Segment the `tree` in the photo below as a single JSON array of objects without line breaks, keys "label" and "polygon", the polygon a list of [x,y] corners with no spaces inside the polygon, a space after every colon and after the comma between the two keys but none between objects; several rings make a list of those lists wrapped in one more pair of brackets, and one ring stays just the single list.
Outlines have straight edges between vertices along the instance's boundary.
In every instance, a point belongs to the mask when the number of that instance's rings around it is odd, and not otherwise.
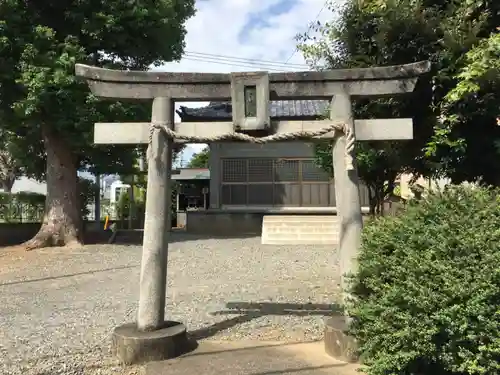
[{"label": "tree", "polygon": [[[358,147],[358,159],[360,178],[373,187],[373,178],[379,176],[386,178],[394,175],[394,171],[405,172],[427,176],[450,175],[449,160],[454,160],[454,168],[460,160],[460,147],[464,142],[456,135],[451,136],[442,129],[437,119],[441,112],[441,104],[456,82],[455,76],[461,69],[465,53],[485,36],[489,35],[492,25],[498,25],[493,21],[499,7],[495,1],[476,2],[395,0],[367,0],[362,2],[351,0],[341,9],[337,21],[317,25],[315,29],[319,32],[320,37],[299,36],[299,48],[315,68],[344,68],[402,64],[427,59],[434,63],[430,77],[422,77],[411,96],[387,99],[354,101],[355,116],[364,118],[383,117],[412,117],[414,121],[414,140],[407,142],[370,142]],[[331,152],[317,153],[320,165],[327,166],[332,162],[324,158],[331,158]],[[491,128],[485,136],[475,133],[472,137],[485,139],[492,135]],[[498,177],[498,173],[490,173],[484,168],[480,173]],[[379,178],[378,187],[391,185],[390,179],[383,184]],[[316,149],[324,151],[329,146],[321,145]],[[466,174],[456,175],[463,180],[467,179]],[[472,122],[465,127],[472,133]],[[434,153],[428,151],[430,144],[434,146]],[[435,140],[436,135],[442,136]]]},{"label": "tree", "polygon": [[[150,103],[135,104],[113,101],[101,101],[89,93],[87,86],[73,75],[75,62],[111,68],[144,70],[167,61],[179,60],[184,49],[185,21],[194,14],[194,0],[159,0],[155,2],[140,0],[132,2],[115,1],[65,0],[37,2],[22,2],[15,0],[5,0],[0,3],[0,119],[5,126],[21,135],[28,155],[40,157],[40,162],[46,164],[45,175],[47,186],[46,211],[41,229],[36,236],[25,244],[27,249],[53,245],[73,245],[82,243],[82,220],[78,202],[77,169],[85,168],[97,173],[113,168],[131,166],[137,155],[131,148],[117,146],[93,147],[91,140],[93,123],[101,121],[143,121],[150,117]],[[40,174],[40,165],[35,168],[28,168],[27,173]]]},{"label": "tree", "polygon": [[17,158],[19,152],[16,153],[15,143],[12,141],[15,139],[15,135],[10,132],[0,130],[0,188],[5,192],[10,193],[14,184],[16,179],[20,176],[22,171]]},{"label": "tree", "polygon": [[[322,36],[314,41],[309,35],[299,36],[299,48],[315,68],[351,68],[402,64],[427,59],[432,51],[430,47],[430,35],[417,36],[420,32],[428,27],[428,20],[418,17],[418,12],[412,8],[402,9],[374,6],[382,2],[365,2],[349,1],[341,11],[338,21],[319,25],[315,28]],[[371,213],[382,212],[382,203],[385,197],[393,192],[396,179],[402,172],[430,175],[434,169],[422,156],[422,150],[433,133],[432,113],[430,106],[432,95],[432,84],[425,77],[420,80],[413,95],[383,99],[355,99],[353,107],[356,118],[380,118],[413,117],[416,129],[413,140],[397,142],[393,141],[363,142],[356,145],[357,164],[360,177],[369,189]],[[316,147],[316,160],[319,165],[331,173],[331,145],[327,143],[319,143]]]},{"label": "tree", "polygon": [[[479,180],[485,184],[500,185],[500,166],[497,161],[500,156],[500,97],[498,93],[500,89],[500,34],[493,33],[487,38],[481,39],[464,57],[465,63],[456,76],[457,83],[445,96],[440,105],[441,113],[441,120],[436,129],[436,133],[426,149],[429,155],[442,157],[444,160],[443,166],[453,181],[474,180]],[[443,157],[443,155],[451,155],[455,157]]]},{"label": "tree", "polygon": [[[400,146],[395,142],[389,142],[383,147],[374,143],[361,142],[356,145],[356,155],[358,171],[360,178],[368,188],[370,215],[381,215],[384,213],[383,204],[385,198],[393,194],[397,177],[402,173],[406,167],[404,161],[398,158],[401,153]],[[315,159],[317,164],[323,169],[327,171],[333,176],[332,153],[332,147],[331,143],[319,143],[315,145]]]},{"label": "tree", "polygon": [[209,166],[209,159],[210,151],[208,146],[198,153],[194,154],[188,164],[188,168],[208,168]]},{"label": "tree", "polygon": [[0,153],[0,188],[5,192],[10,193],[15,181],[19,175],[19,169],[16,162],[8,151],[2,150]]}]

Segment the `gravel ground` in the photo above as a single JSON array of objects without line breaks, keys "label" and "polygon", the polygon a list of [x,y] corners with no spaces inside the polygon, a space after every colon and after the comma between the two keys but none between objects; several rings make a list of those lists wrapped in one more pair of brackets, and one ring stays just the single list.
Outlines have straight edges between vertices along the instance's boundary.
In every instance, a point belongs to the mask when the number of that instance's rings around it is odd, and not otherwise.
[{"label": "gravel ground", "polygon": [[[141,367],[122,369],[109,357],[109,338],[112,328],[122,323],[134,320],[137,306],[140,253],[140,246],[90,245],[80,249],[48,249],[27,253],[0,252],[0,373],[35,375],[80,374],[140,374]],[[339,288],[335,250],[326,246],[266,246],[260,244],[260,238],[228,239],[200,239],[184,234],[174,234],[169,250],[167,319],[183,321],[196,339],[285,341],[290,342],[322,339],[323,318],[337,299]],[[246,311],[234,311],[236,308],[251,308]]]}]

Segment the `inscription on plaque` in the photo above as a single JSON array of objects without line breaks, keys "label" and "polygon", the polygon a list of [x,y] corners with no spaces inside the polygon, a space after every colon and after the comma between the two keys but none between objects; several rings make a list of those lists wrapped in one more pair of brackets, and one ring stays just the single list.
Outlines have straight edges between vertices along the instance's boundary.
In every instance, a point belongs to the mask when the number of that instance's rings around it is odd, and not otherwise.
[{"label": "inscription on plaque", "polygon": [[232,116],[234,125],[237,129],[242,131],[263,130],[267,129],[270,125],[269,96],[269,78],[267,72],[254,72],[252,73],[231,73]]},{"label": "inscription on plaque", "polygon": [[253,86],[246,86],[244,87],[245,109],[245,117],[256,117],[257,115],[257,88],[254,84]]}]

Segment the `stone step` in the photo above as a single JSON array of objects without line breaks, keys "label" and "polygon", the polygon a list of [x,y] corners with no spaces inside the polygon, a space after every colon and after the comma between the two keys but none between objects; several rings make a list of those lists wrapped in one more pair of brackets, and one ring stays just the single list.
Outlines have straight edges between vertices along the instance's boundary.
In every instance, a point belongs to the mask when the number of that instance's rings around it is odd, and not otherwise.
[{"label": "stone step", "polygon": [[263,218],[261,244],[276,245],[308,245],[321,244],[325,245],[329,244],[334,245],[338,244],[339,232],[339,225],[338,216],[334,215],[265,215]]},{"label": "stone step", "polygon": [[280,214],[275,214],[271,215],[266,215],[266,220],[270,222],[303,222],[306,217],[308,222],[314,223],[319,222],[332,222],[324,219],[329,217],[336,221],[337,215],[328,214],[326,215],[310,215],[290,214],[286,215]]}]

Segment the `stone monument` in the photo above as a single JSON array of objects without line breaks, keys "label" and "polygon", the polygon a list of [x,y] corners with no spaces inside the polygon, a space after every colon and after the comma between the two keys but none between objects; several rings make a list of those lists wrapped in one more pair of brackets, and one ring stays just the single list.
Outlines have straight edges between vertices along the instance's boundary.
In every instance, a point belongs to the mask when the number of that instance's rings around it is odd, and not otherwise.
[{"label": "stone monument", "polygon": [[[207,143],[229,141],[262,143],[304,139],[310,141],[321,139],[332,139],[337,209],[340,220],[339,260],[342,275],[341,284],[345,294],[346,287],[345,274],[356,272],[356,261],[363,226],[354,149],[355,140],[388,140],[411,139],[413,135],[412,119],[386,119],[354,120],[352,115],[351,96],[379,96],[412,92],[420,75],[429,71],[431,63],[425,61],[405,65],[356,69],[276,73],[259,72],[226,74],[117,71],[77,64],[76,75],[86,79],[93,94],[104,98],[153,100],[151,123],[96,123],[94,131],[94,143],[99,144],[148,144],[148,174],[145,227],[139,288],[140,292],[137,321],[116,328],[113,334],[113,350],[122,362],[127,364],[174,357],[183,352],[189,344],[183,323],[165,320],[166,285],[170,223],[172,147],[174,141],[185,141],[193,143]],[[205,123],[174,123],[174,101],[223,101],[232,100],[233,113],[231,122]],[[269,100],[295,100],[299,99],[331,99],[329,119],[305,121],[278,121],[270,117]],[[350,341],[344,334],[346,319],[327,320],[325,346],[328,353],[345,359],[350,346],[344,343]]]}]

